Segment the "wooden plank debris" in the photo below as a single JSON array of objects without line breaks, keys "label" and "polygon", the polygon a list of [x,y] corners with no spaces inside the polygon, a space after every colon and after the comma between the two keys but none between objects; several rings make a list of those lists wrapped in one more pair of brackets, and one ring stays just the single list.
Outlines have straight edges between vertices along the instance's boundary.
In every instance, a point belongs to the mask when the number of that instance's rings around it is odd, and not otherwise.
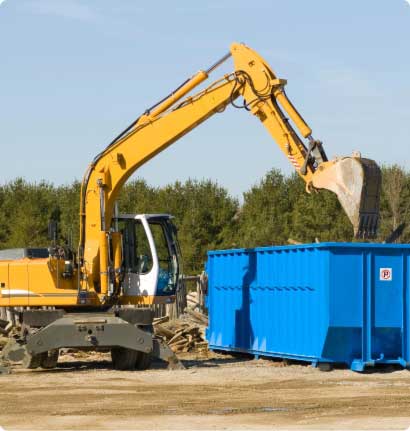
[{"label": "wooden plank debris", "polygon": [[201,313],[190,309],[188,308],[184,311],[188,314],[194,319],[198,322],[204,324],[202,325],[208,326],[208,317]]},{"label": "wooden plank debris", "polygon": [[179,319],[162,323],[154,324],[154,328],[155,334],[163,339],[175,353],[200,351],[207,350],[208,343],[205,340],[205,326],[207,323],[207,317],[201,313],[191,310],[187,308],[184,315]]},{"label": "wooden plank debris", "polygon": [[170,319],[168,315],[167,316],[156,318],[154,319],[153,324],[154,325],[156,325],[164,323],[169,321]]}]

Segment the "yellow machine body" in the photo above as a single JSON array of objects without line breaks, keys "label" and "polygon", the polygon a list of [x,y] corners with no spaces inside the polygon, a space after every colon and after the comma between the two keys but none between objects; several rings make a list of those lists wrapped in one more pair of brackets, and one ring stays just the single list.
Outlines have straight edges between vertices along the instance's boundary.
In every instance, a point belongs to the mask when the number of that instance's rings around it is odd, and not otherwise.
[{"label": "yellow machine body", "polygon": [[64,306],[69,306],[76,302],[78,294],[75,279],[67,280],[62,277],[64,269],[64,261],[59,259],[47,258],[24,258],[22,259],[0,261],[0,306],[10,307],[27,306],[39,307],[44,306],[53,306],[57,304]]}]

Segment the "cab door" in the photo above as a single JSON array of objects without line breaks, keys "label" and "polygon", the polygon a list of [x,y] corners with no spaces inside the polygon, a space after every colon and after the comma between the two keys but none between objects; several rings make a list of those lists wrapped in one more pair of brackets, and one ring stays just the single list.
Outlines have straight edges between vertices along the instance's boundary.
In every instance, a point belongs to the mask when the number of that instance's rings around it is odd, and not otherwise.
[{"label": "cab door", "polygon": [[176,230],[169,217],[164,216],[160,217],[155,217],[155,216],[148,219],[150,229],[153,237],[159,266],[156,296],[174,296],[178,287],[181,261],[178,243],[176,236]]},{"label": "cab door", "polygon": [[124,270],[123,287],[123,292],[125,296],[140,296],[151,297],[155,296],[157,285],[159,268],[155,244],[147,221],[144,219],[134,219],[126,220],[122,229],[123,241]]}]

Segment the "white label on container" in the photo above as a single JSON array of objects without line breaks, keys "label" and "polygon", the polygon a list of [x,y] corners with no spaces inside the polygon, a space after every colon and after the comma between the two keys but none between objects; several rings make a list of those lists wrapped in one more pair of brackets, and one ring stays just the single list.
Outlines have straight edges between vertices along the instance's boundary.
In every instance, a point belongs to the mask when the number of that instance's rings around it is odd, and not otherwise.
[{"label": "white label on container", "polygon": [[380,280],[383,281],[392,281],[392,268],[380,268]]}]

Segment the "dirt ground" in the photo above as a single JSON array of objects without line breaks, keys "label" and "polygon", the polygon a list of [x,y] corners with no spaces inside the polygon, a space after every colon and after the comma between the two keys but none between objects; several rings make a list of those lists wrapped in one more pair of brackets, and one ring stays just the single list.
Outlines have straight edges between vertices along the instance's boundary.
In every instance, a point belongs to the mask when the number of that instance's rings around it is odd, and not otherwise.
[{"label": "dirt ground", "polygon": [[94,430],[117,429],[125,430],[154,429],[186,430],[191,429],[389,429],[407,429],[410,425],[410,371],[391,368],[363,374],[354,373],[344,368],[325,373],[304,365],[283,365],[283,363],[265,360],[251,360],[215,355],[204,357],[185,356],[185,370],[172,371],[165,369],[163,364],[155,363],[152,370],[139,372],[112,371],[108,355],[100,354],[90,360],[66,355],[55,371],[13,369],[13,374],[0,376],[0,426],[6,430],[23,429],[90,429]]}]

